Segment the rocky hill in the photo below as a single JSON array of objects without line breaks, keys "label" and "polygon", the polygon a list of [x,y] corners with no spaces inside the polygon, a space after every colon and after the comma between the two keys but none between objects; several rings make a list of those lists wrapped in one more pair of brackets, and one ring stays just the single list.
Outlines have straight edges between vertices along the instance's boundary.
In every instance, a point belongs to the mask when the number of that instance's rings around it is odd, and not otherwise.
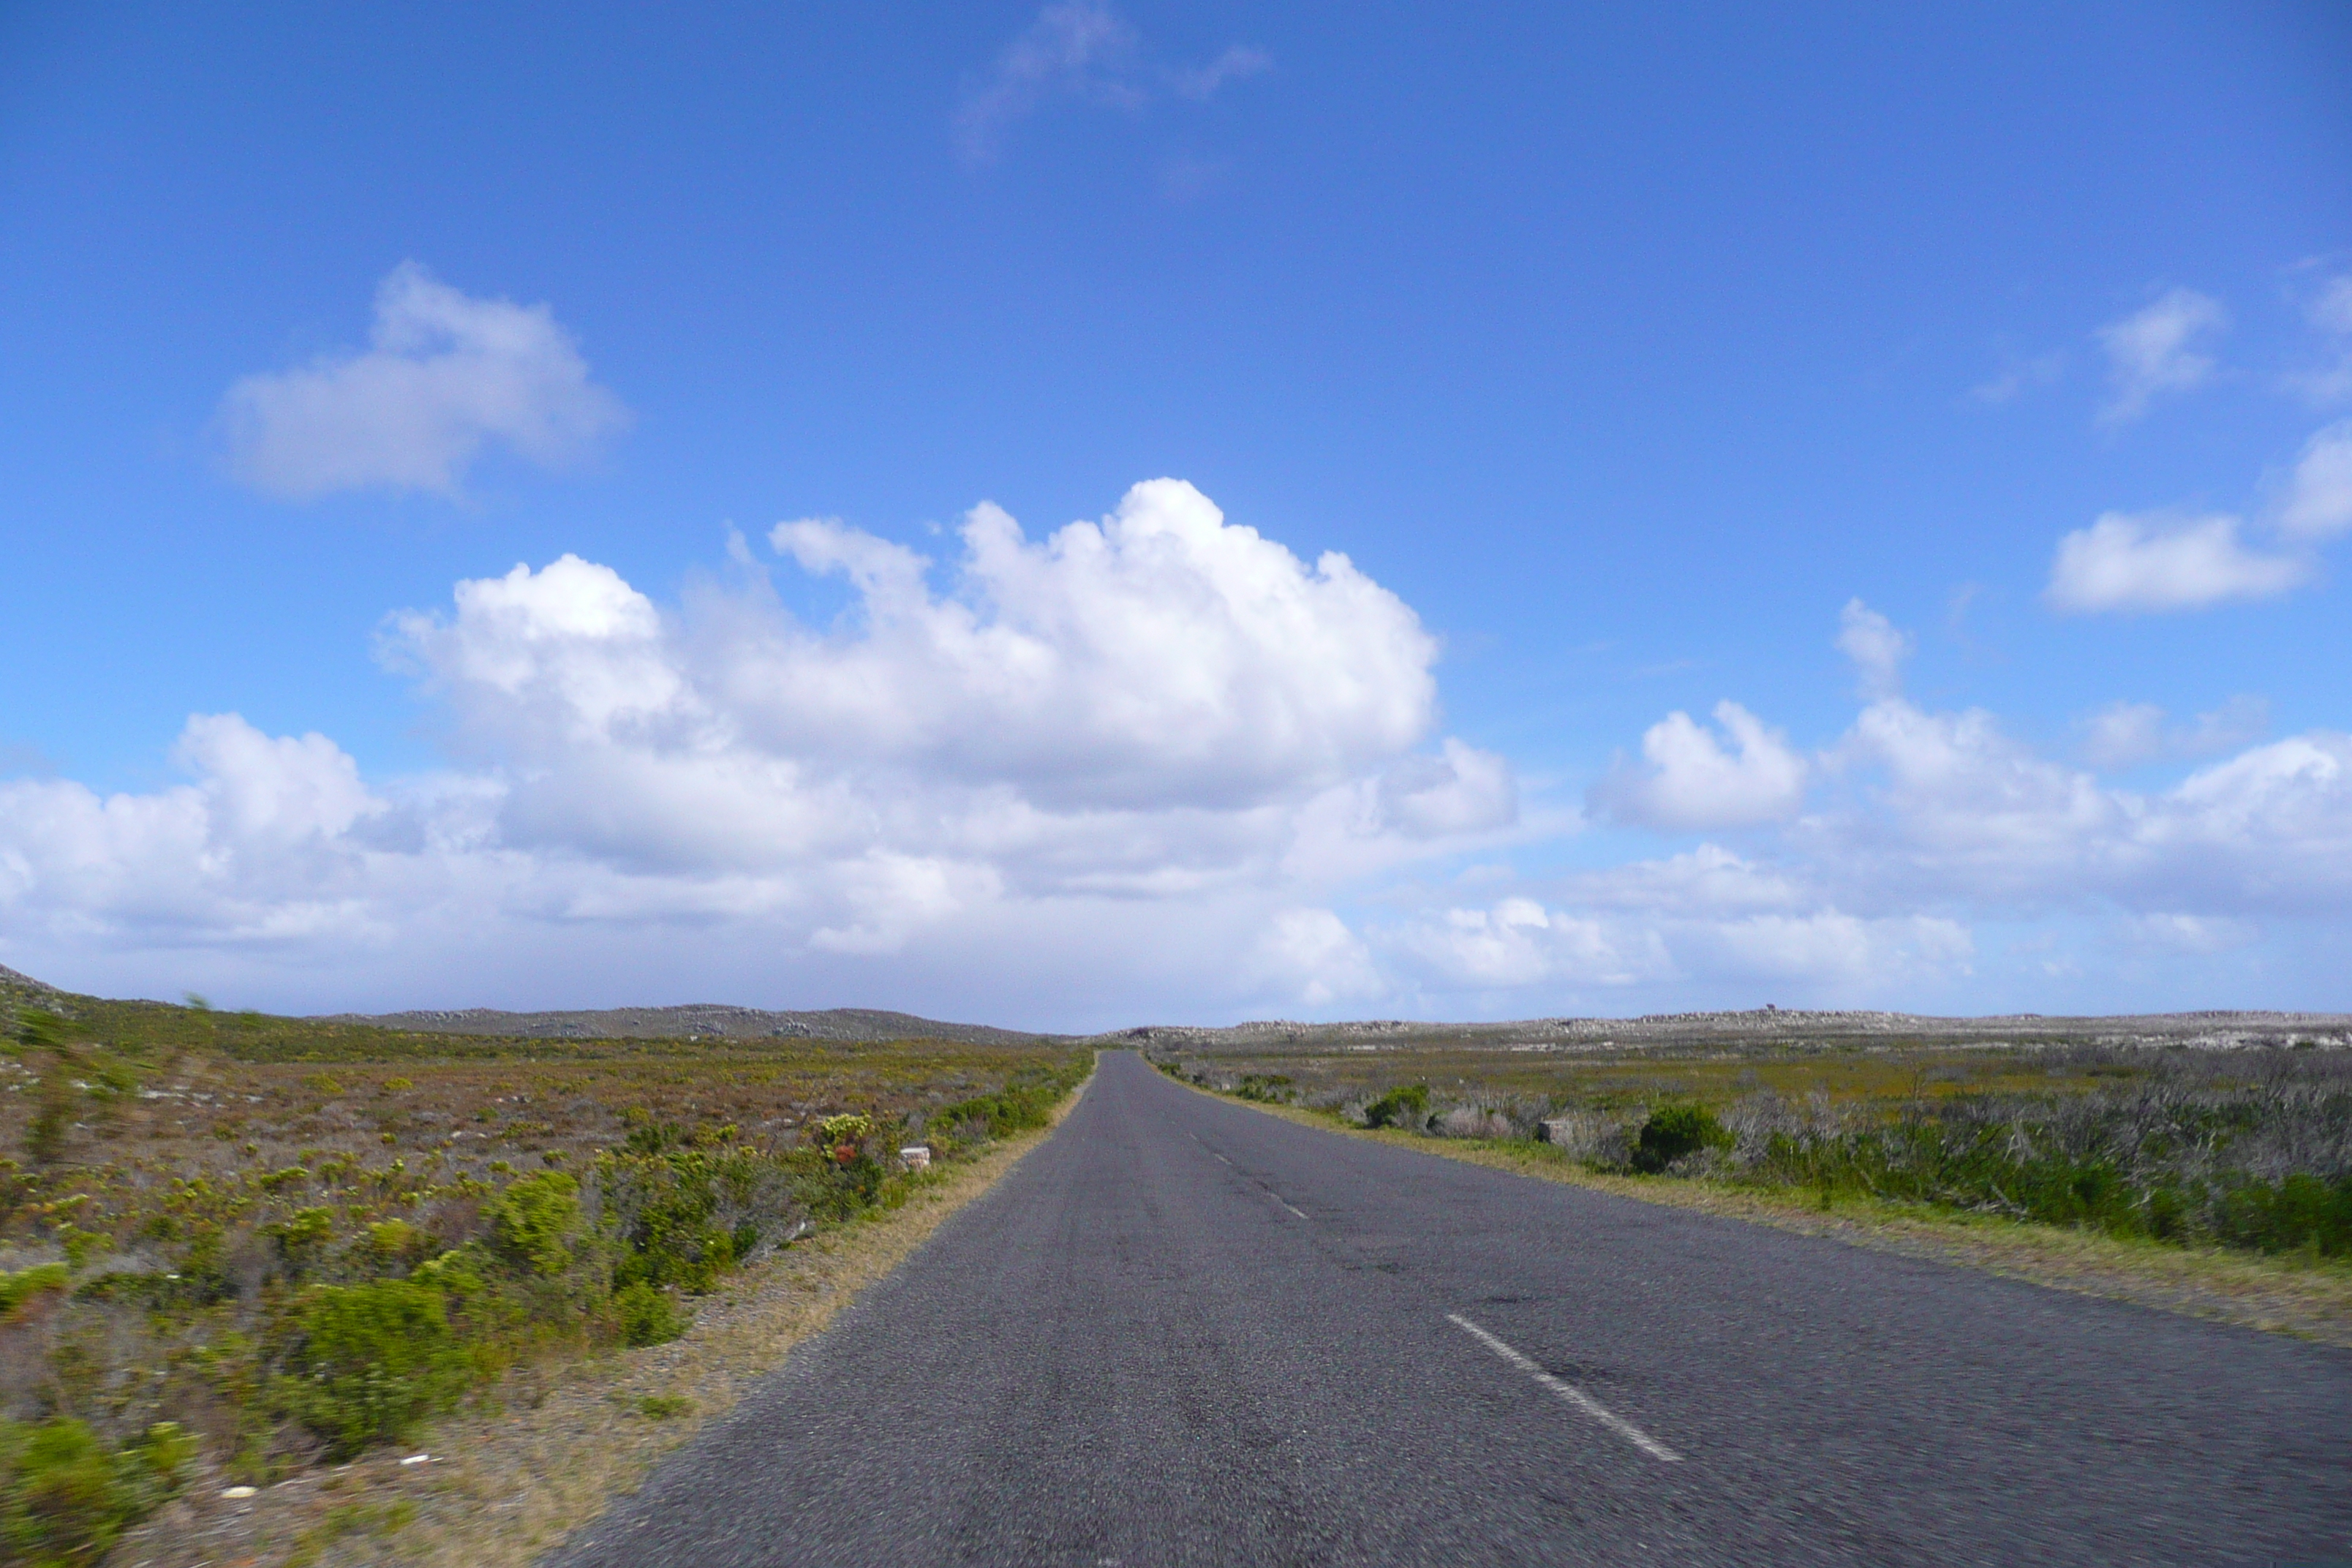
[{"label": "rocky hill", "polygon": [[1616,1049],[1912,1041],[1967,1045],[2085,1044],[2225,1047],[2307,1040],[2315,1045],[2352,1047],[2352,1015],[2251,1011],[2211,1011],[2161,1015],[2096,1016],[2006,1016],[1941,1017],[1877,1011],[1790,1010],[1769,1005],[1752,1010],[1653,1015],[1631,1018],[1554,1018],[1488,1023],[1451,1024],[1395,1020],[1319,1024],[1264,1020],[1225,1027],[1153,1026],[1098,1037],[1104,1042],[1164,1046],[1201,1051],[1335,1050],[1444,1047],[1535,1050]]}]

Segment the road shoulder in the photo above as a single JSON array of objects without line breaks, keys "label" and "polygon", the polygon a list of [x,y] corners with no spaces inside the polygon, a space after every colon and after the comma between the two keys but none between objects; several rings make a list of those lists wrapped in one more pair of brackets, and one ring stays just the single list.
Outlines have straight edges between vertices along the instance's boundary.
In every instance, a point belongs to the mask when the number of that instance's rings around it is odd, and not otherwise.
[{"label": "road shoulder", "polygon": [[1698,1179],[1610,1175],[1592,1172],[1543,1144],[1431,1138],[1402,1131],[1349,1127],[1328,1113],[1238,1098],[1171,1079],[1195,1093],[1329,1133],[1657,1205],[1704,1213],[1902,1256],[1959,1266],[2051,1288],[2140,1305],[2187,1316],[2352,1348],[2352,1265],[2135,1241],[1990,1216],[1952,1214],[1913,1205],[1840,1198],[1825,1210],[1812,1201]]}]

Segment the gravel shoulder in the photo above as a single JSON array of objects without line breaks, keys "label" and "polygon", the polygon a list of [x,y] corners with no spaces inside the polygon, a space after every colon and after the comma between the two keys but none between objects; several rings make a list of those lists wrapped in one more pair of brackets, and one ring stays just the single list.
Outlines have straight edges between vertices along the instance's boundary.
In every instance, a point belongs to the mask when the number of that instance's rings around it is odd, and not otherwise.
[{"label": "gravel shoulder", "polygon": [[1911,1205],[1838,1199],[1832,1206],[1704,1180],[1597,1174],[1542,1144],[1431,1138],[1405,1132],[1349,1127],[1329,1114],[1229,1097],[1187,1083],[1192,1091],[1328,1132],[1670,1207],[1694,1210],[1901,1256],[1947,1263],[2061,1289],[2352,1349],[2352,1265],[2135,1241],[1990,1216],[1958,1215]]},{"label": "gravel shoulder", "polygon": [[172,1506],[120,1544],[109,1562],[130,1568],[301,1568],[306,1564],[398,1563],[433,1568],[519,1568],[540,1559],[616,1498],[634,1491],[656,1463],[733,1407],[748,1385],[781,1366],[793,1349],[822,1331],[864,1290],[890,1275],[949,1218],[999,1181],[1052,1133],[1088,1091],[1091,1079],[1058,1107],[1048,1128],[1008,1139],[917,1185],[907,1201],[797,1244],[778,1258],[732,1277],[721,1292],[703,1300],[688,1333],[668,1344],[517,1373],[501,1391],[504,1407],[442,1421],[417,1447],[298,1478],[244,1500],[223,1499],[218,1481]]}]

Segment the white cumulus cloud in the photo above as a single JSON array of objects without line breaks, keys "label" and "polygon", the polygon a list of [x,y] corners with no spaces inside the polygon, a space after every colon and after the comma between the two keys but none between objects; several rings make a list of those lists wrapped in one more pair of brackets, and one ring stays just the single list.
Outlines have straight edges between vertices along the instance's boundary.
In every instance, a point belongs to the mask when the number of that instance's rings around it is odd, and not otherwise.
[{"label": "white cumulus cloud", "polygon": [[1381,776],[1378,786],[1382,820],[1402,834],[1419,839],[1480,833],[1509,826],[1518,818],[1517,778],[1507,759],[1448,737],[1436,755],[1412,755],[1393,765]]},{"label": "white cumulus cloud", "polygon": [[191,783],[105,800],[68,781],[17,781],[0,801],[0,944],[27,962],[88,939],[118,952],[200,947],[247,955],[302,930],[320,966],[406,953],[416,984],[525,950],[606,952],[593,984],[653,960],[844,975],[877,960],[998,988],[1082,973],[1108,990],[1100,1002],[1040,1005],[1127,1009],[1157,986],[1297,1001],[1369,995],[1378,971],[1323,899],[1341,883],[1511,830],[1518,784],[1502,757],[1434,734],[1436,643],[1406,604],[1335,553],[1307,563],[1179,482],[1137,485],[1110,515],[1032,540],[998,508],[975,508],[944,564],[835,521],[784,523],[771,537],[790,569],[846,576],[854,604],[834,625],[810,626],[785,612],[760,573],[663,607],[607,566],[572,555],[457,584],[447,610],[394,616],[383,652],[439,702],[451,770],[373,789],[330,741],[265,736],[232,715],[192,720],[177,755]]},{"label": "white cumulus cloud", "polygon": [[229,388],[221,409],[233,472],[267,493],[298,500],[345,489],[383,488],[457,497],[472,465],[488,447],[499,446],[537,465],[557,468],[577,460],[628,419],[613,393],[593,382],[572,338],[555,321],[549,307],[473,298],[436,280],[413,261],[396,268],[378,287],[370,346],[364,352],[323,357],[306,366],[245,376]]},{"label": "white cumulus cloud", "polygon": [[1644,767],[1618,766],[1593,792],[1594,805],[1621,822],[1670,829],[1717,828],[1753,825],[1789,817],[1801,806],[1810,769],[1805,759],[1788,745],[1784,733],[1769,728],[1740,704],[1725,700],[1712,710],[1717,730],[1706,729],[1682,711],[1674,711],[1645,732],[1641,742]]},{"label": "white cumulus cloud", "polygon": [[1310,1008],[1323,1008],[1337,1002],[1377,995],[1386,987],[1370,949],[1337,913],[1326,908],[1301,908],[1278,910],[1265,926],[1249,968],[1284,994]]},{"label": "white cumulus cloud", "polygon": [[1842,611],[1836,646],[1854,664],[1864,697],[1874,698],[1889,695],[1901,689],[1901,666],[1916,646],[1910,634],[1896,629],[1887,618],[1857,597],[1850,600]]},{"label": "white cumulus cloud", "polygon": [[1635,927],[1614,931],[1600,918],[1551,911],[1536,900],[1513,896],[1486,908],[1452,908],[1432,913],[1383,935],[1387,945],[1438,989],[1476,991],[1524,987],[1558,980],[1586,985],[1622,986],[1665,973],[1669,963],[1654,932]]},{"label": "white cumulus cloud", "polygon": [[[60,778],[0,780],[0,963],[95,988],[169,994],[185,984],[282,1005],[576,1005],[725,996],[773,1005],[867,1004],[1044,1026],[1089,1026],[1261,1010],[1605,1011],[1734,998],[1915,1005],[1938,992],[1970,1006],[1984,925],[2058,921],[2197,964],[2252,963],[2268,929],[2336,931],[2352,900],[2352,735],[2318,730],[2255,744],[2264,714],[2252,699],[2177,724],[2150,703],[2103,715],[2113,755],[2212,759],[2159,787],[2126,790],[2038,752],[1982,710],[1943,710],[1883,689],[1831,743],[1809,753],[1737,704],[1654,727],[1627,807],[1685,825],[1739,819],[1757,830],[1738,853],[1712,842],[1666,858],[1610,864],[1538,790],[1527,806],[1508,762],[1435,731],[1434,644],[1404,603],[1332,555],[1310,565],[1175,483],[1140,485],[1108,517],[1032,540],[993,509],[977,509],[944,564],[840,523],[785,524],[773,537],[793,569],[845,574],[854,602],[832,626],[803,625],[750,568],[739,584],[659,605],[608,567],[573,556],[459,584],[447,610],[395,620],[387,645],[433,695],[451,753],[441,773],[374,782],[323,735],[268,735],[232,713],[192,718],[173,754],[184,782],[108,795]],[[1853,616],[1865,669],[1893,672],[1908,640],[1892,623]]]},{"label": "white cumulus cloud", "polygon": [[2290,538],[2311,541],[2326,540],[2352,529],[2352,420],[2343,420],[2320,430],[2307,441],[2296,462],[2278,518],[2280,531]]},{"label": "white cumulus cloud", "polygon": [[2201,608],[2221,603],[2273,597],[2294,587],[2309,577],[2310,563],[2295,556],[2266,553],[2248,546],[2240,537],[2241,520],[2226,513],[2182,518],[2108,513],[2101,515],[2089,529],[2069,532],[2060,542],[2044,597],[2057,610],[2077,613],[2164,611]]},{"label": "white cumulus cloud", "polygon": [[2192,390],[2209,379],[2217,365],[2212,356],[2201,349],[2228,327],[2228,313],[2218,300],[2186,288],[2174,288],[2136,313],[2100,329],[2096,334],[2109,363],[2110,395],[2101,417],[2113,424],[2141,417],[2158,396]]}]

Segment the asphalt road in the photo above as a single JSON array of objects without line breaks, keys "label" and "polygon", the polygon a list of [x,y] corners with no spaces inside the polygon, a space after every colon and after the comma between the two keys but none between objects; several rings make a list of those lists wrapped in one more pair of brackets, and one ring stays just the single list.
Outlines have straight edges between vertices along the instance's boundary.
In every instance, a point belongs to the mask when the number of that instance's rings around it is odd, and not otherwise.
[{"label": "asphalt road", "polygon": [[1084,1564],[1630,1563],[2098,1563],[2352,1561],[2352,1354],[1510,1175],[1301,1127],[1171,1084],[1133,1056],[1106,1054],[1092,1088],[1056,1135],[822,1336],[555,1560],[566,1568],[958,1563]]}]

